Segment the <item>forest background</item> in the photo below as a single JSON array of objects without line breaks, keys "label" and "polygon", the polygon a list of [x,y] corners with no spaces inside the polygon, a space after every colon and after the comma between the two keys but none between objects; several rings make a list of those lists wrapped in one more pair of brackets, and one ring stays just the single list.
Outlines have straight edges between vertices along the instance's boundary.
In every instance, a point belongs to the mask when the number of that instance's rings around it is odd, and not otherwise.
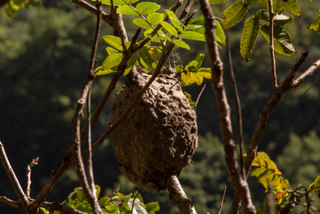
[{"label": "forest background", "polygon": [[[72,141],[71,120],[74,114],[74,107],[79,94],[79,87],[85,78],[88,67],[95,20],[89,13],[67,1],[55,1],[43,0],[41,7],[21,10],[12,18],[7,17],[4,10],[0,10],[0,137],[18,176],[22,181],[26,174],[26,166],[34,157],[39,157],[39,165],[33,168],[32,181],[32,192],[37,193],[45,183],[51,171],[63,156]],[[309,183],[320,174],[320,91],[319,82],[312,85],[319,77],[319,72],[298,88],[288,92],[274,111],[262,139],[260,150],[267,152],[293,186]],[[227,186],[227,195],[223,209],[229,209],[233,189],[228,182],[228,175],[224,160],[223,146],[219,139],[218,115],[212,92],[208,87],[202,95],[197,107],[199,134],[199,146],[192,160],[192,164],[183,170],[180,179],[188,195],[193,201],[199,213],[216,213],[225,183]],[[264,39],[260,36],[256,45],[252,61],[247,62],[240,58],[239,43],[243,22],[229,32],[236,78],[238,82],[244,120],[245,143],[253,131],[260,112],[264,104],[271,94],[268,51],[266,51]],[[107,142],[94,153],[94,165],[96,181],[107,193],[119,188],[122,193],[129,193],[138,188],[129,182],[120,172],[110,143]],[[320,57],[320,43],[319,34],[304,30],[317,14],[316,8],[320,8],[320,2],[301,1],[300,6],[306,12],[288,30],[294,38],[294,44],[298,53],[308,48],[309,56],[303,65],[307,66]],[[62,201],[78,186],[76,172],[69,170],[62,177],[48,199]],[[145,201],[160,201],[160,213],[178,213],[177,208],[168,199],[167,193],[152,193],[148,191],[142,191]],[[194,47],[188,52],[180,52],[180,62],[184,65],[201,53],[206,53],[205,43],[193,42]],[[299,58],[297,53],[294,57],[278,56],[277,65],[280,77],[286,74],[288,69]],[[255,190],[252,197],[255,206],[262,206],[264,188],[253,179],[249,179],[249,184]],[[97,98],[103,93],[103,88],[110,80],[110,76],[98,77],[93,88],[93,106]],[[100,133],[110,118],[112,104],[110,101],[93,132]],[[0,170],[0,192],[15,197],[4,170]],[[24,213],[24,212],[0,203],[0,213]],[[105,46],[102,41],[98,55],[98,64],[104,60]],[[215,7],[215,14],[220,18],[222,11],[231,3],[227,3]],[[201,87],[193,86],[187,89],[195,99],[199,93]],[[131,20],[124,20],[130,35],[134,34]],[[225,46],[221,48],[224,66],[227,67]],[[102,35],[112,32],[105,23],[102,28]],[[232,95],[231,81],[227,91]],[[168,6],[172,5],[172,1],[164,1]],[[203,65],[209,68],[209,63]]]}]

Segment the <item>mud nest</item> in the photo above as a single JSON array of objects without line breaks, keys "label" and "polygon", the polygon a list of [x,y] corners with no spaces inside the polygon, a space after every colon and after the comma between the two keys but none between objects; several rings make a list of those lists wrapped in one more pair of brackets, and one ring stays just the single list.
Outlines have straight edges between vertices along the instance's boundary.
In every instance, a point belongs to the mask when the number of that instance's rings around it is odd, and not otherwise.
[{"label": "mud nest", "polygon": [[[152,191],[166,190],[166,180],[172,175],[179,175],[182,168],[189,164],[197,146],[197,127],[195,110],[191,107],[188,100],[183,93],[181,87],[176,78],[165,75],[159,75],[144,94],[138,104],[130,115],[113,132],[111,136],[111,140],[118,162],[120,169],[127,177],[132,182],[142,188],[148,189]],[[138,73],[129,81],[125,85],[116,97],[114,102],[112,115],[111,124],[115,122],[127,109],[133,101],[138,93],[150,78],[150,74]]]}]

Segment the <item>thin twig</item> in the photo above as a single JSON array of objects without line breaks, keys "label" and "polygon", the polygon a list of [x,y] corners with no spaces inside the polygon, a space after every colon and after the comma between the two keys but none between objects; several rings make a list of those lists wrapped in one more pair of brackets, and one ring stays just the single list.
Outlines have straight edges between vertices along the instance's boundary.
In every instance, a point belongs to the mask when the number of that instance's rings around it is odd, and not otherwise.
[{"label": "thin twig", "polygon": [[267,122],[271,114],[271,113],[280,100],[282,96],[288,89],[292,88],[293,80],[294,76],[298,69],[304,61],[307,55],[304,51],[301,55],[300,59],[298,61],[288,73],[286,77],[276,90],[274,91],[272,96],[271,97],[268,101],[263,110],[260,114],[260,117],[255,130],[250,140],[250,144],[248,150],[246,158],[244,163],[246,171],[246,172],[247,177],[250,170],[252,162],[256,155],[256,150],[257,152],[259,142],[266,127]]},{"label": "thin twig", "polygon": [[206,88],[206,84],[204,84],[201,89],[199,93],[195,102],[194,109],[196,109],[200,98],[202,94],[203,93],[205,88]]},{"label": "thin twig", "polygon": [[19,199],[19,203],[20,201],[22,203],[25,208],[29,203],[27,196],[26,196],[14,171],[6,154],[4,146],[0,140],[0,154],[1,162],[9,178],[15,192]]},{"label": "thin twig", "polygon": [[268,0],[269,12],[269,23],[270,27],[269,38],[269,44],[271,63],[272,85],[274,91],[278,86],[277,79],[276,62],[274,48],[274,43],[273,39],[274,35],[274,18],[273,5],[272,0]]},{"label": "thin twig", "polygon": [[243,163],[243,156],[244,152],[243,137],[242,118],[241,104],[237,84],[234,73],[233,67],[231,50],[229,36],[229,31],[227,31],[226,34],[227,48],[228,60],[229,68],[229,72],[231,77],[234,95],[235,97],[237,113],[238,137],[239,151],[240,167],[240,171],[243,178],[245,178],[245,171]]},{"label": "thin twig", "polygon": [[184,9],[179,18],[180,19],[184,19],[190,12],[191,8],[194,3],[195,0],[188,0],[188,1]]},{"label": "thin twig", "polygon": [[316,70],[320,68],[320,59],[319,59],[315,62],[304,72],[292,82],[291,87],[295,88],[296,87],[300,85],[305,79],[313,75]]},{"label": "thin twig", "polygon": [[[91,13],[92,14],[97,15],[98,13],[98,12],[97,8],[93,6],[85,1],[81,0],[69,0],[73,3],[76,4],[81,7],[85,9]],[[112,19],[110,15],[105,12],[102,12],[102,20],[103,20],[111,26],[113,25]]]},{"label": "thin twig", "polygon": [[26,195],[29,199],[30,198],[31,186],[31,174],[32,170],[31,169],[33,166],[38,164],[39,157],[35,158],[27,165],[27,176],[26,174],[27,180],[26,191]]},{"label": "thin twig", "polygon": [[[81,185],[87,199],[94,211],[94,213],[103,213],[99,205],[95,192],[95,187],[93,178],[92,165],[92,160],[91,139],[88,139],[89,149],[89,157],[91,154],[91,158],[88,162],[89,176],[87,177],[83,162],[81,148],[81,131],[80,129],[81,119],[83,112],[84,107],[86,103],[87,99],[89,99],[90,93],[94,78],[94,72],[96,64],[96,55],[98,47],[100,34],[101,30],[102,4],[100,0],[96,0],[96,7],[98,12],[97,17],[96,29],[92,49],[90,61],[90,65],[88,77],[86,82],[83,87],[81,98],[78,100],[78,104],[74,119],[74,143],[76,146],[77,172],[79,179]],[[89,137],[87,138],[91,138],[91,127],[89,124],[90,129],[88,133]],[[90,117],[88,120],[90,125]]]},{"label": "thin twig", "polygon": [[220,58],[215,32],[216,28],[215,18],[208,0],[200,0],[201,9],[204,15],[205,20],[207,48],[209,52],[210,60],[212,71],[212,76],[211,83],[215,96],[218,107],[219,115],[219,122],[222,138],[224,145],[225,153],[225,157],[232,184],[237,194],[240,194],[242,203],[243,201],[243,208],[245,213],[255,213],[256,211],[251,199],[250,193],[247,181],[238,173],[238,164],[236,152],[236,146],[232,137],[233,137],[230,111],[230,107],[228,102],[224,85],[223,70],[223,66],[222,62]]},{"label": "thin twig", "polygon": [[220,202],[218,213],[219,214],[221,213],[224,201],[224,199],[226,192],[226,188],[227,188],[225,184],[222,196]]}]

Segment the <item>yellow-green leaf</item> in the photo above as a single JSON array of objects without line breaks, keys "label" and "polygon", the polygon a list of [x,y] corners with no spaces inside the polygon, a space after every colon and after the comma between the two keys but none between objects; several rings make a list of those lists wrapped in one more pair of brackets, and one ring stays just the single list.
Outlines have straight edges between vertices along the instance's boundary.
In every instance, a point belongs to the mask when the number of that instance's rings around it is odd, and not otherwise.
[{"label": "yellow-green leaf", "polygon": [[137,25],[137,26],[147,30],[152,28],[144,19],[140,18],[137,18],[133,20],[133,23]]},{"label": "yellow-green leaf", "polygon": [[242,35],[240,43],[240,53],[243,59],[249,60],[251,58],[255,44],[257,40],[258,36],[260,32],[261,26],[259,22],[253,17],[249,17],[245,22],[243,29]]},{"label": "yellow-green leaf", "polygon": [[179,35],[178,34],[177,30],[170,24],[164,21],[159,22],[161,23],[162,27],[172,35],[175,36]]},{"label": "yellow-green leaf", "polygon": [[137,4],[136,9],[140,14],[149,14],[155,12],[160,9],[160,5],[157,4],[152,2],[141,2]]},{"label": "yellow-green leaf", "polygon": [[193,31],[185,31],[178,37],[191,40],[202,41],[206,41],[205,35],[204,34]]},{"label": "yellow-green leaf", "polygon": [[173,40],[172,42],[178,47],[188,49],[186,50],[190,50],[190,46],[183,41],[181,40]]},{"label": "yellow-green leaf", "polygon": [[164,14],[153,12],[155,13],[150,13],[147,18],[147,21],[154,26],[158,25],[162,20],[163,22]]},{"label": "yellow-green leaf", "polygon": [[102,37],[107,43],[117,49],[117,50],[122,51],[123,49],[121,41],[121,38],[116,36],[110,35],[106,35]]},{"label": "yellow-green leaf", "polygon": [[311,184],[310,184],[308,188],[309,190],[314,192],[319,191],[320,191],[320,175],[318,176],[317,177]]},{"label": "yellow-green leaf", "polygon": [[224,31],[219,21],[216,20],[215,23],[216,21],[216,39],[219,43],[224,44],[225,42],[225,36]]},{"label": "yellow-green leaf", "polygon": [[222,17],[222,27],[225,29],[232,27],[241,21],[242,19],[248,11],[248,9],[246,5],[240,0],[239,0],[235,2],[224,11]]},{"label": "yellow-green leaf", "polygon": [[308,27],[308,29],[309,29],[315,32],[320,32],[320,15],[318,15],[312,22]]},{"label": "yellow-green leaf", "polygon": [[138,11],[136,11],[128,5],[121,5],[123,6],[119,6],[117,9],[117,13],[121,14],[130,15],[138,16],[140,14],[136,12]]},{"label": "yellow-green leaf", "polygon": [[293,14],[298,17],[301,17],[301,12],[298,4],[298,0],[288,0],[288,1],[284,3],[287,10]]}]

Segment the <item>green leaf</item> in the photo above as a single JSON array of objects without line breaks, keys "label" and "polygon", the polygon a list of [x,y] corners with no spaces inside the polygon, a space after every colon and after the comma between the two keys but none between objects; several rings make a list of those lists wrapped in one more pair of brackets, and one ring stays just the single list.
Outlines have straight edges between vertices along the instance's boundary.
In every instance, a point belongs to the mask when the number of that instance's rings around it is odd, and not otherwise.
[{"label": "green leaf", "polygon": [[204,26],[205,22],[204,16],[203,15],[193,18],[190,20],[188,25],[191,24],[196,25],[200,25]]},{"label": "green leaf", "polygon": [[115,68],[114,70],[113,68],[119,65],[122,59],[122,53],[115,53],[108,55],[106,59],[104,61],[101,67],[98,68],[100,68],[95,74],[95,76],[104,75],[109,74],[115,72]]},{"label": "green leaf", "polygon": [[168,15],[169,19],[174,26],[176,28],[181,32],[183,31],[182,24],[174,12],[170,10],[165,10],[166,14]]},{"label": "green leaf", "polygon": [[219,21],[216,20],[215,23],[216,21],[216,39],[219,43],[224,44],[225,44],[225,36],[224,31]]},{"label": "green leaf", "polygon": [[291,16],[289,17],[285,15],[281,14],[280,15],[278,14],[274,16],[274,23],[277,28],[277,26],[284,27],[292,23],[294,18],[294,16]]},{"label": "green leaf", "polygon": [[109,202],[111,199],[109,197],[105,196],[106,197],[102,197],[99,201],[99,205],[102,207],[105,207]]},{"label": "green leaf", "polygon": [[264,0],[245,0],[244,3],[248,5],[254,5],[265,6],[266,5],[266,1]]},{"label": "green leaf", "polygon": [[139,56],[143,61],[148,67],[151,67],[153,61],[147,47],[144,47],[139,50],[138,51]]},{"label": "green leaf", "polygon": [[42,214],[50,214],[50,212],[44,208],[42,207],[40,207],[40,210]]},{"label": "green leaf", "polygon": [[225,2],[228,0],[209,0],[209,3],[213,5],[218,4],[220,4]]},{"label": "green leaf", "polygon": [[178,47],[188,49],[186,50],[190,50],[190,46],[183,41],[181,40],[173,40],[172,42]]},{"label": "green leaf", "polygon": [[315,192],[320,191],[320,174],[309,186],[309,188],[308,186],[309,191]]},{"label": "green leaf", "polygon": [[119,212],[119,208],[113,204],[112,203],[110,204],[109,205],[105,207],[105,212],[109,214],[118,214]]},{"label": "green leaf", "polygon": [[185,91],[183,91],[184,94],[188,100],[191,107],[194,108],[196,104],[196,102],[192,100],[192,98],[190,94]]},{"label": "green leaf", "polygon": [[[274,50],[278,53],[287,56],[292,56],[296,51],[294,47],[293,48],[292,40],[288,32],[281,28],[275,28],[274,31]],[[264,25],[261,29],[263,31],[261,31],[264,38],[269,42],[269,31],[270,29],[268,25]]]},{"label": "green leaf", "polygon": [[239,0],[235,2],[224,11],[222,17],[222,25],[224,29],[230,28],[239,23],[248,11],[248,9],[246,5],[241,2],[243,1]]},{"label": "green leaf", "polygon": [[144,19],[140,18],[137,18],[133,20],[133,23],[137,25],[137,26],[147,30],[149,29],[153,29],[152,28]]},{"label": "green leaf", "polygon": [[312,22],[308,27],[308,29],[309,29],[315,32],[320,32],[320,15],[318,15]]},{"label": "green leaf", "polygon": [[182,72],[181,77],[181,83],[182,87],[188,86],[193,84],[196,83],[197,85],[201,85],[203,81],[203,78],[210,79],[211,79],[211,68],[202,68],[200,69],[199,69],[195,72]]},{"label": "green leaf", "polygon": [[179,35],[178,34],[177,30],[171,25],[168,23],[164,21],[161,21],[161,23],[162,27],[172,35],[175,36]]},{"label": "green leaf", "polygon": [[132,15],[136,16],[140,15],[136,12],[138,11],[136,11],[128,5],[121,5],[123,6],[119,6],[117,9],[117,13],[119,14]]},{"label": "green leaf", "polygon": [[288,0],[288,1],[284,3],[287,10],[293,14],[298,17],[301,17],[301,12],[298,4],[298,0]]},{"label": "green leaf", "polygon": [[206,41],[205,35],[194,31],[185,31],[178,37],[191,40],[202,41]]},{"label": "green leaf", "polygon": [[145,204],[145,209],[147,210],[148,214],[154,214],[155,212],[160,210],[160,208],[158,202],[152,202]]},{"label": "green leaf", "polygon": [[240,43],[240,53],[243,59],[249,60],[251,58],[253,51],[255,45],[259,34],[261,29],[261,26],[259,22],[253,17],[249,17],[245,22],[243,29],[243,30]]},{"label": "green leaf", "polygon": [[153,12],[155,13],[150,13],[147,18],[147,21],[154,26],[158,25],[162,20],[163,22],[164,16],[164,14],[160,13],[159,13]]},{"label": "green leaf", "polygon": [[142,2],[137,4],[136,9],[140,14],[149,14],[155,12],[160,9],[161,6],[155,3],[151,2]]},{"label": "green leaf", "polygon": [[122,45],[121,38],[116,36],[110,35],[106,35],[102,37],[105,41],[106,42],[110,45],[117,49],[117,50],[122,51],[123,49]]},{"label": "green leaf", "polygon": [[204,56],[204,54],[199,54],[195,59],[190,62],[185,66],[185,70],[189,72],[194,72],[198,70],[201,66],[203,62]]}]

